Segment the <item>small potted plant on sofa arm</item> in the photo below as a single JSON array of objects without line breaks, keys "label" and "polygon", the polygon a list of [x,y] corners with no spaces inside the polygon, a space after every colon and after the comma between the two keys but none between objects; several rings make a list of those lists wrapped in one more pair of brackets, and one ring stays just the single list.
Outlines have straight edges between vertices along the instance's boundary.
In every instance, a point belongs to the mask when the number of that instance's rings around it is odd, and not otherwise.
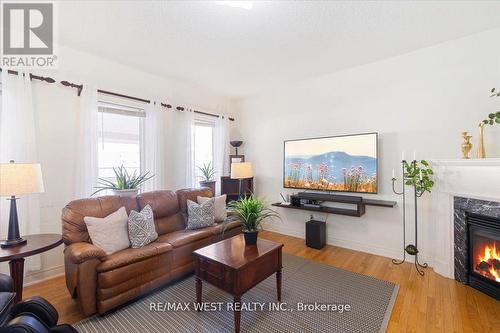
[{"label": "small potted plant on sofa arm", "polygon": [[[275,211],[267,207],[262,199],[256,198],[253,194],[240,200],[229,202],[228,207],[229,211],[233,213],[235,218],[241,222],[246,245],[255,245],[257,241],[258,232],[262,227],[262,222],[268,218],[276,218],[281,219],[280,215]],[[228,220],[223,223],[231,223]]]},{"label": "small potted plant on sofa arm", "polygon": [[203,164],[201,167],[199,166],[196,167],[201,171],[202,175],[198,177],[202,179],[199,183],[201,187],[207,187],[211,189],[214,196],[215,194],[215,186],[216,182],[214,178],[216,172],[211,162],[207,163],[209,164]]},{"label": "small potted plant on sofa arm", "polygon": [[126,196],[133,196],[137,195],[139,188],[148,180],[154,177],[154,175],[149,176],[149,171],[142,174],[135,171],[131,176],[125,168],[122,164],[119,168],[113,168],[115,176],[115,182],[109,180],[104,178],[98,178],[98,186],[94,187],[97,189],[92,195],[92,196],[102,191],[111,190],[115,195]]}]

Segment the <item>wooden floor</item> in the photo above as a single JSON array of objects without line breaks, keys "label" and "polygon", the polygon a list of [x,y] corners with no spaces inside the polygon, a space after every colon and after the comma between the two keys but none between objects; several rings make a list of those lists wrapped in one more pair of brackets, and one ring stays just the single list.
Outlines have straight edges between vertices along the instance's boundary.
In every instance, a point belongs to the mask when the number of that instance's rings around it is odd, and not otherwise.
[{"label": "wooden floor", "polygon": [[[327,246],[321,250],[317,250],[306,247],[302,239],[269,232],[261,232],[259,236],[285,244],[284,252],[312,260],[396,283],[400,285],[399,293],[392,314],[387,332],[481,332],[495,333],[500,332],[500,302],[474,289],[438,275],[428,268],[424,277],[419,276],[415,271],[412,264],[404,264],[400,266],[393,265],[390,259],[383,257],[332,246]],[[70,297],[65,285],[64,277],[59,277],[25,288],[24,297],[39,295],[49,300],[59,310],[61,322],[74,323],[84,318],[79,311],[76,303]]]}]

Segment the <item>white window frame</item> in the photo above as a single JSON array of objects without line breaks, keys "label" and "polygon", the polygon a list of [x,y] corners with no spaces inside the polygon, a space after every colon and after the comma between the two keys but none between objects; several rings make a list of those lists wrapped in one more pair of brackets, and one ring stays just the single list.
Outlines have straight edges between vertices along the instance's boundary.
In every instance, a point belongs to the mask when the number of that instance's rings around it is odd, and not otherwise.
[{"label": "white window frame", "polygon": [[[215,130],[215,122],[212,117],[210,117],[202,115],[196,115],[194,122],[194,127],[199,126],[211,127],[212,129],[212,152],[211,161],[212,167],[216,168],[215,167],[214,165],[215,159],[215,154],[214,156],[215,150],[214,134]],[[194,130],[194,139],[196,142],[196,130]],[[195,176],[197,172],[196,164],[195,167]],[[196,156],[196,149],[194,152],[194,156]],[[196,161],[196,157],[195,159],[194,163]]]},{"label": "white window frame", "polygon": [[[145,110],[145,105],[142,103],[138,103],[130,100],[112,97],[113,96],[100,95],[98,101],[98,116],[102,117],[103,113],[115,114],[140,118],[139,123],[139,141],[140,159],[139,172],[142,173],[145,167],[145,119],[146,115]],[[98,144],[102,144],[102,134],[99,131],[98,135]],[[99,164],[99,156],[98,158],[98,170],[102,169]],[[104,179],[115,180],[113,178],[108,177]],[[101,127],[97,129],[101,132]]]}]

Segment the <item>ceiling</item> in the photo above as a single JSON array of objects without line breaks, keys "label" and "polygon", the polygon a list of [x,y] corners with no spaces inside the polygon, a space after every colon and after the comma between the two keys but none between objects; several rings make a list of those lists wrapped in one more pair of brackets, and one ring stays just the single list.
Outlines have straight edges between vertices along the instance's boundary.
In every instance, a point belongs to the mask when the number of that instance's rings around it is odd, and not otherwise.
[{"label": "ceiling", "polygon": [[239,97],[253,94],[267,87],[332,72],[394,56],[479,32],[500,27],[500,1],[306,1],[300,2],[250,1],[251,9],[221,5],[219,1],[69,1],[59,3],[59,38],[61,44],[149,72],[203,86],[230,97]]}]

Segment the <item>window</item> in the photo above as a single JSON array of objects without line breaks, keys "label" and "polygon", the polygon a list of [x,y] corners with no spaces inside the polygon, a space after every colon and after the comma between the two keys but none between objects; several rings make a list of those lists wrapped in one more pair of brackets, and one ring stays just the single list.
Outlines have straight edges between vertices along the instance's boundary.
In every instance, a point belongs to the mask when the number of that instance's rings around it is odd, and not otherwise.
[{"label": "window", "polygon": [[129,173],[140,173],[143,168],[143,156],[142,141],[144,122],[144,113],[136,109],[132,110],[125,107],[104,104],[99,107],[98,128],[98,177],[112,180],[116,179],[112,168],[123,165]]},{"label": "window", "polygon": [[214,159],[213,156],[213,136],[214,124],[207,122],[196,122],[194,128],[194,153],[195,171],[196,181],[198,182],[202,174],[198,167],[201,167],[205,164],[211,163],[212,167]]}]

